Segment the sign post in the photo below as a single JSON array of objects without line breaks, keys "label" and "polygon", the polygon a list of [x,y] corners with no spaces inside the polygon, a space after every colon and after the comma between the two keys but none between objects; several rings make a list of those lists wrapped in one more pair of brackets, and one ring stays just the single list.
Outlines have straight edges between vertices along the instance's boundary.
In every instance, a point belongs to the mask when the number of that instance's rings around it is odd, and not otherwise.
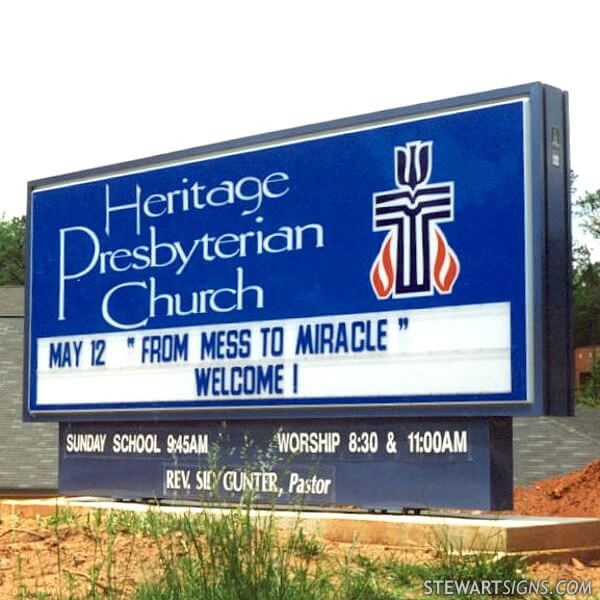
[{"label": "sign post", "polygon": [[[60,488],[67,493],[91,492],[138,497],[201,497],[213,476],[220,493],[234,497],[238,486],[218,479],[218,474],[243,471],[240,440],[244,439],[288,462],[254,477],[255,491],[281,502],[303,496],[310,502],[381,506],[505,508],[512,502],[511,416],[571,415],[568,154],[566,93],[539,83],[275,133],[34,182],[29,185],[29,257],[25,419],[61,421]],[[211,471],[207,449],[219,441],[232,460]],[[443,492],[458,476],[475,487],[468,495]]]}]

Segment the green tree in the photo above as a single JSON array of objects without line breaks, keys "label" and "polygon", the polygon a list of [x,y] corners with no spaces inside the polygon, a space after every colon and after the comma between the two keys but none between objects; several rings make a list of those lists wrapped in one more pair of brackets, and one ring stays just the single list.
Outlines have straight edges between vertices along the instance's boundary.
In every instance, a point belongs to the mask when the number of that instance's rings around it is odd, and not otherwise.
[{"label": "green tree", "polygon": [[583,395],[587,401],[586,403],[597,407],[600,402],[600,356],[597,356],[592,368],[591,376],[583,391]]},{"label": "green tree", "polygon": [[576,347],[600,344],[600,262],[593,262],[589,249],[584,246],[577,246],[574,250],[574,273],[573,290],[574,312],[574,342]]},{"label": "green tree", "polygon": [[576,199],[574,206],[576,216],[580,218],[582,228],[600,243],[600,189],[595,192],[588,192]]},{"label": "green tree", "polygon": [[0,285],[22,285],[25,280],[25,263],[24,256],[25,234],[25,216],[8,219],[4,215],[0,215]]},{"label": "green tree", "polygon": [[[595,345],[600,344],[600,262],[593,260],[591,251],[585,246],[577,246],[574,250],[573,260],[574,340],[576,346]],[[574,214],[579,220],[582,229],[594,239],[594,243],[600,244],[600,189],[595,192],[587,192],[576,198],[573,204]],[[570,191],[574,195],[577,176],[571,172],[570,183]]]}]

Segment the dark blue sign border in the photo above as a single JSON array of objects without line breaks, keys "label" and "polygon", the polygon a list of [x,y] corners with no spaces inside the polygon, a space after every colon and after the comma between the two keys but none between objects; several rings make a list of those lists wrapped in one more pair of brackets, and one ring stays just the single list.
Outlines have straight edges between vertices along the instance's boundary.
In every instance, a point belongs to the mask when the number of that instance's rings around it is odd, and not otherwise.
[{"label": "dark blue sign border", "polygon": [[[395,119],[425,115],[437,112],[476,107],[486,103],[525,99],[529,100],[530,136],[529,140],[531,216],[532,230],[528,232],[533,254],[530,276],[533,308],[533,343],[530,347],[534,395],[525,403],[507,405],[490,403],[461,405],[458,401],[449,406],[424,402],[417,406],[394,406],[376,405],[376,398],[354,398],[343,406],[327,406],[328,399],[301,401],[302,407],[216,408],[212,410],[149,410],[133,412],[98,409],[77,413],[65,409],[64,413],[36,411],[33,415],[29,409],[30,363],[29,332],[30,310],[30,280],[26,284],[25,352],[26,360],[24,375],[24,417],[29,420],[64,420],[67,413],[69,420],[90,420],[138,419],[155,420],[191,418],[219,419],[228,418],[289,418],[391,416],[481,416],[572,415],[570,315],[570,211],[568,191],[569,158],[568,153],[568,121],[566,92],[538,83],[525,85],[404,108],[390,110],[241,139],[35,181],[28,183],[28,210],[27,257],[29,261],[31,240],[29,231],[33,193],[38,187],[58,184],[152,166],[160,167],[163,163],[200,158],[206,154],[289,140],[293,138]],[[306,404],[320,403],[314,408]]]}]

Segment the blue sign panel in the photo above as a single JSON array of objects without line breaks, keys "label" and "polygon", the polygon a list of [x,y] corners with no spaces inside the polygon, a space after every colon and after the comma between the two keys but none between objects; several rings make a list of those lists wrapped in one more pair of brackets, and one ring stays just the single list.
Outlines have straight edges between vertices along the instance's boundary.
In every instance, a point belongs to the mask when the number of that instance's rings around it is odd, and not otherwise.
[{"label": "blue sign panel", "polygon": [[386,409],[432,415],[455,410],[478,414],[531,414],[544,412],[543,345],[538,319],[543,312],[543,227],[539,99],[529,87],[518,94],[487,96],[479,101],[436,106],[436,110],[409,110],[279,134],[32,184],[29,214],[28,414],[46,418],[147,414],[263,417],[282,409],[306,416],[332,411]]},{"label": "blue sign panel", "polygon": [[237,501],[243,498],[272,503],[360,506],[384,509],[421,508],[453,508],[503,510],[512,508],[512,422],[510,418],[487,419],[483,418],[417,419],[396,418],[328,421],[300,420],[283,424],[272,421],[191,422],[149,423],[145,422],[113,423],[62,423],[60,429],[59,489],[62,494],[154,499]]}]

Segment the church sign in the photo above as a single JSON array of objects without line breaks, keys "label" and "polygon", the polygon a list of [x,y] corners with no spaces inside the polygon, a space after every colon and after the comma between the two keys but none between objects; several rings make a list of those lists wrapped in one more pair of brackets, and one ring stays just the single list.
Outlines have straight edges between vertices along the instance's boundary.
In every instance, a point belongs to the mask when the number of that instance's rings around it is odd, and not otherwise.
[{"label": "church sign", "polygon": [[[469,493],[470,502],[487,508],[509,506],[512,486],[511,416],[571,415],[569,159],[566,92],[537,83],[288,130],[31,182],[28,191],[28,258],[24,419],[61,421],[61,491],[159,496],[194,496],[190,481],[205,490],[212,475],[197,460],[225,429],[236,439],[279,440],[279,454],[306,457],[289,482],[281,472],[258,477],[277,498],[322,489],[321,502],[390,506],[464,506],[445,492],[450,475],[474,482],[482,494]],[[428,481],[436,463],[435,485],[417,496],[396,482]],[[227,493],[234,493],[242,456],[236,457]],[[321,460],[325,470],[312,480],[309,468]],[[359,476],[375,496],[349,484]]]},{"label": "church sign", "polygon": [[[38,416],[160,412],[203,415],[286,409],[290,411],[381,408],[426,415],[466,409],[478,414],[539,414],[547,411],[547,359],[541,322],[547,309],[545,263],[549,231],[544,208],[549,191],[539,158],[547,150],[538,138],[544,126],[544,97],[553,91],[536,84],[503,93],[372,115],[31,183],[29,205],[28,413]],[[564,129],[562,135],[548,168],[565,174]]]}]

